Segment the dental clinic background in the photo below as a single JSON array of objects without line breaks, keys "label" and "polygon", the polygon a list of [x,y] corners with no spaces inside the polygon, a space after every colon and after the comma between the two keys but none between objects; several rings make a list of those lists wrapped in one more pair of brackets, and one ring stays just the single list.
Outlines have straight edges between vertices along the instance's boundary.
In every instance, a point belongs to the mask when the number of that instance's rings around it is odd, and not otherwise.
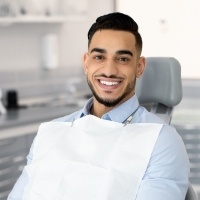
[{"label": "dental clinic background", "polygon": [[198,196],[200,196],[200,19],[200,0],[96,0],[0,0],[0,200],[5,200],[26,162],[27,155],[40,123],[66,115],[81,108],[90,96],[82,68],[82,56],[87,50],[87,31],[96,18],[103,14],[118,11],[129,15],[137,21],[144,43],[142,55],[146,57],[173,57],[180,61],[183,91],[183,98],[180,104],[174,108],[172,122],[183,139],[191,162],[191,172],[190,181]]}]

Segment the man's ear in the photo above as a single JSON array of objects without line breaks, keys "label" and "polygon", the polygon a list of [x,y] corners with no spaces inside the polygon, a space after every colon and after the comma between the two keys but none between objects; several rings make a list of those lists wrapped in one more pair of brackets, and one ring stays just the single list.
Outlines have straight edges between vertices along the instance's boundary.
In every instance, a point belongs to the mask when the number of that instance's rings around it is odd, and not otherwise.
[{"label": "man's ear", "polygon": [[136,71],[136,77],[139,78],[143,73],[145,69],[146,64],[146,60],[145,57],[140,57],[138,63]]},{"label": "man's ear", "polygon": [[86,75],[87,75],[88,69],[88,53],[85,53],[83,57],[83,68]]}]

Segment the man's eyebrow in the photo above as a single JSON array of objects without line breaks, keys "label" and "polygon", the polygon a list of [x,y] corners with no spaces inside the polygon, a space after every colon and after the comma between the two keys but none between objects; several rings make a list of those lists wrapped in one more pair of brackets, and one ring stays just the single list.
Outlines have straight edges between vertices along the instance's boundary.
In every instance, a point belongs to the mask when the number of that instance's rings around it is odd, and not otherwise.
[{"label": "man's eyebrow", "polygon": [[122,55],[123,54],[127,54],[133,56],[133,53],[131,51],[127,50],[120,50],[116,51],[116,54]]},{"label": "man's eyebrow", "polygon": [[102,53],[106,53],[106,50],[101,48],[94,48],[89,52],[91,53],[95,52]]}]

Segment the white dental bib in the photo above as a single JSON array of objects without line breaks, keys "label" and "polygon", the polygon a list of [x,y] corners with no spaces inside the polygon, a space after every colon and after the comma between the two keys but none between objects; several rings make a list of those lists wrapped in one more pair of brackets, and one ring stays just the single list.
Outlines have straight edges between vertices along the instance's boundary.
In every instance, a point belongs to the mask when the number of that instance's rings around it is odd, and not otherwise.
[{"label": "white dental bib", "polygon": [[36,138],[34,143],[33,156],[33,160],[31,164],[25,167],[28,173],[29,182],[24,191],[23,200],[132,200],[136,199],[137,192],[141,181],[147,168],[154,146],[162,126],[161,124],[130,124],[126,125],[119,123],[100,119],[91,115],[75,120],[73,124],[70,122],[49,122],[41,124]]}]

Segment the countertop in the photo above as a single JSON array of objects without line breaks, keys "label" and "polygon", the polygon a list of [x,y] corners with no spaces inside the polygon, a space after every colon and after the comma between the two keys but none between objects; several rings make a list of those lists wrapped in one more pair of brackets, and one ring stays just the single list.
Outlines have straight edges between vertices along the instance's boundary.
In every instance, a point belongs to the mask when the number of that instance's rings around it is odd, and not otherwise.
[{"label": "countertop", "polygon": [[43,103],[32,106],[17,108],[19,109],[14,109],[8,110],[6,114],[2,115],[0,115],[0,136],[1,140],[3,138],[12,137],[25,134],[29,134],[37,131],[39,125],[43,122],[50,121],[56,118],[61,117],[76,111],[82,108],[84,102],[74,103],[65,103],[57,101],[59,102],[55,104],[45,103],[47,104]]}]

